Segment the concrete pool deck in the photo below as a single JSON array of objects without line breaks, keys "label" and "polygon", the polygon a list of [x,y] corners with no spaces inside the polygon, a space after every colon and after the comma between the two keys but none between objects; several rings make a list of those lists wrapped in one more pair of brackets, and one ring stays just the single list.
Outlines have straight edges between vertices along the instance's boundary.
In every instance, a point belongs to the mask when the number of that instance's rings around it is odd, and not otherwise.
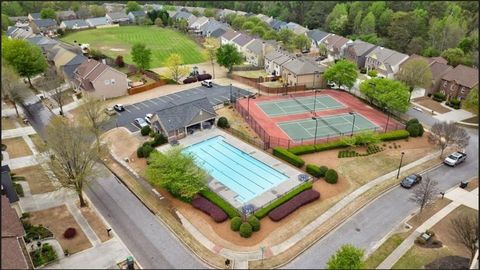
[{"label": "concrete pool deck", "polygon": [[[247,202],[242,202],[235,200],[238,194],[234,191],[230,189],[214,178],[211,178],[208,183],[209,188],[231,204],[231,205],[240,210],[241,210],[243,205],[251,204],[255,206],[255,210],[261,208],[296,187],[302,183],[302,182],[298,180],[298,175],[303,174],[303,172],[281,161],[261,150],[246,143],[214,126],[210,129],[201,131],[197,131],[193,134],[179,140],[179,146],[186,147],[195,144],[216,136],[223,136],[227,142],[258,160],[286,175],[288,179],[275,186],[266,190]],[[170,143],[156,148],[158,151],[163,152],[171,148]]]}]

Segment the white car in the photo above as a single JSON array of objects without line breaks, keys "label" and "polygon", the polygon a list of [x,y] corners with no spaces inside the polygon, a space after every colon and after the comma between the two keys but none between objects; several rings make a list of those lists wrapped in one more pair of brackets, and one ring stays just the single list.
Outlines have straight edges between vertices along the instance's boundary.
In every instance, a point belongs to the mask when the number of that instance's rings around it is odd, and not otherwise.
[{"label": "white car", "polygon": [[141,128],[146,127],[144,126],[149,126],[148,124],[144,119],[140,118],[136,118],[134,121],[134,125],[135,124]]},{"label": "white car", "polygon": [[117,111],[120,112],[125,110],[124,106],[121,104],[116,104],[112,107]]},{"label": "white car", "polygon": [[213,87],[212,80],[205,80],[201,82],[201,85],[209,88]]},{"label": "white car", "polygon": [[144,116],[145,121],[149,124],[151,124],[151,119],[152,121],[153,114],[149,113],[150,114],[146,114],[145,118]]},{"label": "white car", "polygon": [[416,106],[413,106],[413,109],[419,111],[419,112],[423,112],[423,111],[420,107]]},{"label": "white car", "polygon": [[467,154],[459,151],[458,151],[451,154],[444,160],[444,164],[454,167],[459,164],[466,160]]}]

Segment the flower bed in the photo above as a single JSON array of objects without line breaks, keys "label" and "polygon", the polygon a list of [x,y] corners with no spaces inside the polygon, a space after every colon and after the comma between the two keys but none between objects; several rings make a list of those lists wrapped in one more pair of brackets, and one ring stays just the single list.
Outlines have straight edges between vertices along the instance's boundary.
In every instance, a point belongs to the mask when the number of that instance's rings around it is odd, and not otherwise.
[{"label": "flower bed", "polygon": [[269,218],[273,221],[279,221],[295,211],[297,209],[304,205],[316,200],[319,199],[320,195],[317,191],[311,189],[302,192],[297,195],[287,202],[278,207],[273,210],[268,214]]},{"label": "flower bed", "polygon": [[191,201],[192,206],[211,216],[215,222],[220,223],[224,221],[228,218],[227,214],[219,207],[205,198],[199,195]]}]

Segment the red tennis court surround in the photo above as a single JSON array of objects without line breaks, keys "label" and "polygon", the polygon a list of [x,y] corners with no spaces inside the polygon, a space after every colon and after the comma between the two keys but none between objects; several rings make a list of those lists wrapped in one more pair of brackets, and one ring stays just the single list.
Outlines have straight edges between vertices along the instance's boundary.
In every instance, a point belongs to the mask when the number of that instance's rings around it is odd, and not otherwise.
[{"label": "red tennis court surround", "polygon": [[[403,129],[404,125],[380,111],[375,109],[349,93],[337,90],[329,90],[322,90],[317,92],[317,99],[324,95],[328,96],[344,106],[345,107],[339,108],[317,110],[315,115],[311,112],[307,111],[293,114],[274,116],[270,116],[257,104],[267,101],[272,101],[293,100],[291,96],[287,95],[283,96],[266,96],[256,97],[255,99],[249,98],[238,99],[236,103],[236,109],[259,136],[269,147],[281,146],[287,148],[293,146],[305,144],[311,144],[315,141],[312,139],[297,141],[293,139],[283,130],[279,127],[278,123],[297,120],[310,119],[314,116],[318,116],[322,117],[348,114],[350,112],[354,112],[362,116],[377,126],[377,131],[381,132]],[[317,143],[339,139],[340,135],[336,134],[331,136],[316,139]],[[315,92],[309,92],[307,93],[298,93],[294,94],[294,98],[310,97],[314,98]],[[387,118],[388,120],[388,128],[387,125]]]}]

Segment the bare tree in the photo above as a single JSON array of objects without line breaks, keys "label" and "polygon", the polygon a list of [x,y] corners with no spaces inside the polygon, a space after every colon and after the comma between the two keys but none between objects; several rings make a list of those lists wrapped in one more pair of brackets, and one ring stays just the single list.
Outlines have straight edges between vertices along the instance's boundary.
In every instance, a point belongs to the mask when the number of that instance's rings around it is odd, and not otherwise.
[{"label": "bare tree", "polygon": [[92,144],[93,134],[86,127],[62,117],[54,116],[46,128],[46,146],[49,151],[47,153],[51,156],[46,161],[58,179],[62,187],[75,191],[79,197],[81,207],[87,206],[83,197],[83,188],[96,173],[94,169],[94,165],[99,159],[97,148]]},{"label": "bare tree", "polygon": [[441,149],[441,153],[440,157],[442,157],[445,149],[449,146],[455,145],[461,148],[465,148],[468,145],[470,137],[465,129],[458,126],[452,122],[438,122],[433,125],[431,129],[431,133],[433,137],[433,141],[438,145],[439,145]]},{"label": "bare tree", "polygon": [[40,84],[40,88],[44,91],[46,98],[48,96],[56,102],[59,107],[60,111],[60,115],[64,116],[63,107],[65,104],[67,96],[65,92],[61,87],[63,82],[63,78],[57,74],[55,68],[50,68],[45,72],[45,76]]},{"label": "bare tree", "polygon": [[438,184],[435,180],[431,180],[428,176],[429,175],[425,175],[425,177],[421,182],[413,191],[412,197],[409,199],[416,203],[420,206],[420,214],[426,206],[432,203],[438,193],[437,184]]},{"label": "bare tree", "polygon": [[100,149],[100,142],[99,138],[101,133],[101,125],[106,119],[106,115],[104,112],[105,104],[102,100],[95,97],[91,95],[86,94],[82,99],[82,104],[80,107],[80,109],[84,118],[87,127],[89,127],[90,131],[95,135],[96,139],[97,148]]},{"label": "bare tree", "polygon": [[4,61],[2,61],[1,84],[1,94],[3,99],[12,103],[15,109],[17,117],[19,117],[19,111],[18,113],[17,103],[22,101],[22,97],[21,93],[25,87],[19,81],[19,77],[15,71],[11,66],[4,64]]},{"label": "bare tree", "polygon": [[478,215],[471,215],[463,214],[456,217],[451,220],[451,232],[452,230],[455,237],[456,241],[465,246],[471,253],[470,262],[472,261],[475,255],[477,247],[479,232]]}]

